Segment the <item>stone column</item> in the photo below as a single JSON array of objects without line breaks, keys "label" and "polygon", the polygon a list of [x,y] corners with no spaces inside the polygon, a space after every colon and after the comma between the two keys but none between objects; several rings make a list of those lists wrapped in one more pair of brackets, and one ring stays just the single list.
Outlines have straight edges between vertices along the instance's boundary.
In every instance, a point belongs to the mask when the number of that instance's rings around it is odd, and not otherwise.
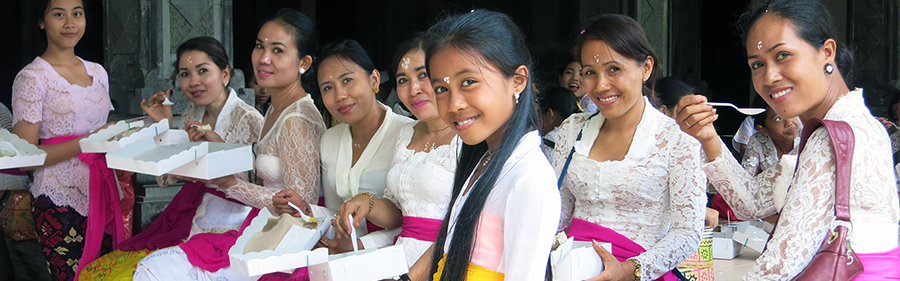
[{"label": "stone column", "polygon": [[[197,36],[210,36],[219,40],[223,43],[227,52],[232,56],[232,0],[104,0],[105,26],[106,63],[110,81],[110,96],[121,113],[143,115],[139,105],[141,99],[147,98],[159,91],[173,88],[174,113],[180,115],[189,102],[180,91],[179,83],[174,78],[175,51],[180,43]],[[236,90],[240,97],[252,105],[254,101],[252,89],[245,89],[243,72],[235,69],[230,86]]]},{"label": "stone column", "polygon": [[643,0],[641,1],[636,1],[636,14],[635,18],[642,26],[659,59],[657,63],[661,71],[659,78],[664,77],[668,75],[670,66],[669,47],[669,25],[668,0]]}]

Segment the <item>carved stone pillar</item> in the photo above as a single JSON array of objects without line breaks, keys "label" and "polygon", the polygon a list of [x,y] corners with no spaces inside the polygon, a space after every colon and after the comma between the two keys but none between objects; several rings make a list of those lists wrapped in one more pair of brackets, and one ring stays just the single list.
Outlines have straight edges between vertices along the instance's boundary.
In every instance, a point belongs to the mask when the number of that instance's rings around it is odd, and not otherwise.
[{"label": "carved stone pillar", "polygon": [[659,59],[657,63],[661,71],[659,77],[665,77],[669,72],[670,65],[669,54],[669,25],[668,0],[641,0],[636,2],[636,16],[634,17],[643,28]]},{"label": "carved stone pillar", "polygon": [[[217,39],[223,43],[228,54],[232,58],[232,0],[104,0],[104,10],[106,22],[105,27],[106,62],[110,83],[110,95],[120,112],[130,114],[142,114],[139,104],[141,99],[147,98],[159,91],[173,89],[174,112],[179,115],[189,102],[180,91],[180,87],[174,77],[175,52],[179,44],[191,38],[199,36],[210,36]],[[252,105],[254,101],[252,89],[245,89],[243,72],[235,69],[230,86],[235,89],[240,97]]]}]

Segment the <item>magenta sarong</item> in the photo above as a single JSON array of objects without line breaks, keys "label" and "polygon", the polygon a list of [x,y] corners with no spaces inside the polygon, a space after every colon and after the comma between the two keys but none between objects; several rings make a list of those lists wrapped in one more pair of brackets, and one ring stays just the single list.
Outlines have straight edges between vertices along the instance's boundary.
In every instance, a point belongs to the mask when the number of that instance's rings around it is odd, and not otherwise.
[{"label": "magenta sarong", "polygon": [[[104,232],[112,234],[114,250],[124,239],[124,225],[118,187],[114,171],[108,168],[104,154],[100,153],[78,153],[79,159],[90,167],[89,184],[89,205],[85,238],[85,246],[76,273],[75,281],[84,266],[99,257]],[[82,137],[77,135],[69,135],[40,140],[40,145],[51,145],[65,142]]]},{"label": "magenta sarong", "polygon": [[857,253],[857,255],[864,268],[863,272],[852,280],[855,281],[875,281],[900,280],[900,247],[899,247],[889,251],[881,253],[871,253],[863,254]]}]

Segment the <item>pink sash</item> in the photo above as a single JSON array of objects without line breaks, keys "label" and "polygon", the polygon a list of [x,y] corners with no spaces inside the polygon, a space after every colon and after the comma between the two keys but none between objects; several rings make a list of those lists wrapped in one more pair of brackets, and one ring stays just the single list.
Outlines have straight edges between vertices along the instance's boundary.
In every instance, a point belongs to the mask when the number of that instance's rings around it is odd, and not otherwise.
[{"label": "pink sash", "polygon": [[440,230],[443,220],[409,216],[404,216],[400,234],[397,236],[416,239],[422,241],[427,241],[434,242],[436,239]]},{"label": "pink sash", "polygon": [[[576,241],[590,241],[595,240],[598,242],[607,242],[612,243],[612,254],[621,262],[647,251],[643,247],[626,237],[611,229],[581,219],[573,218],[568,235],[575,238]],[[678,281],[678,278],[670,270],[657,280],[672,281]]]},{"label": "pink sash", "polygon": [[871,281],[894,280],[900,280],[900,247],[899,247],[889,251],[881,253],[873,253],[863,254],[857,253],[857,256],[862,263],[864,268],[863,272],[852,280],[855,281]]},{"label": "pink sash", "polygon": [[224,193],[215,189],[206,187],[204,183],[200,182],[186,182],[181,189],[166,208],[152,224],[146,229],[140,233],[118,245],[119,250],[133,251],[146,249],[151,250],[164,248],[177,245],[189,236],[193,219],[205,193],[209,193],[220,197],[243,205],[241,202],[227,198]]},{"label": "pink sash", "polygon": [[[99,256],[104,231],[112,234],[114,249],[116,245],[124,240],[124,227],[118,187],[113,170],[109,169],[106,163],[105,154],[97,153],[81,153],[77,155],[81,161],[90,166],[89,189],[89,206],[85,239],[85,246],[76,273],[75,281],[84,266],[88,264]],[[40,145],[53,145],[79,138],[76,134],[41,140]]]},{"label": "pink sash", "polygon": [[234,230],[219,234],[215,233],[205,233],[194,235],[189,241],[180,243],[179,245],[186,255],[191,264],[207,271],[214,272],[226,267],[230,266],[230,264],[228,252],[233,245],[244,230],[258,214],[261,209],[253,208],[244,221],[239,232]]}]

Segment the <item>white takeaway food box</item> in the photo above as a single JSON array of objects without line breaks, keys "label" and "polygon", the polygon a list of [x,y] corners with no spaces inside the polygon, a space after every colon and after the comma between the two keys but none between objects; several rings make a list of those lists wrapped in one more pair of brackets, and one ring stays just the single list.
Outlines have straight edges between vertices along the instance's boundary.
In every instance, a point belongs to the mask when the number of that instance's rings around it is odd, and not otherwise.
[{"label": "white takeaway food box", "polygon": [[[582,241],[575,241],[570,237],[567,241],[551,253],[551,259],[559,258],[552,265],[553,277],[555,281],[572,281],[589,279],[598,275],[604,270],[604,265],[599,255],[593,247],[592,242]],[[612,251],[612,243],[597,243],[611,253]]]},{"label": "white takeaway food box", "polygon": [[735,232],[713,232],[713,238],[712,251],[714,259],[725,259],[729,260],[741,255],[743,250],[743,246],[739,243],[732,239]]},{"label": "white takeaway food box", "polygon": [[208,142],[189,142],[187,133],[182,130],[168,130],[152,138],[145,138],[134,142],[120,149],[107,154],[107,163],[110,168],[158,176],[165,174],[170,174],[207,180],[242,172],[253,170],[253,157],[251,145]]},{"label": "white takeaway food box", "polygon": [[375,250],[368,249],[364,250],[360,250],[360,254],[354,256],[352,252],[336,255],[328,256],[329,261],[325,263],[321,263],[309,266],[309,275],[311,281],[345,281],[368,280],[382,280],[408,273],[408,267],[404,250],[403,245],[399,244],[382,248]]},{"label": "white takeaway food box", "polygon": [[243,254],[245,248],[254,235],[262,230],[269,218],[274,216],[266,208],[262,208],[259,213],[251,222],[228,252],[231,269],[248,276],[256,276],[269,273],[283,271],[290,272],[297,268],[328,262],[328,248],[320,248],[311,250],[322,236],[331,228],[331,219],[327,217],[316,218],[319,223],[317,228],[304,233],[307,242],[298,247],[273,251],[268,250]]},{"label": "white takeaway food box", "polygon": [[43,165],[47,155],[46,152],[40,149],[36,146],[21,138],[17,135],[10,132],[4,129],[0,129],[0,141],[4,141],[12,144],[16,152],[16,156],[4,157],[0,157],[0,169],[5,169],[40,166]]},{"label": "white takeaway food box", "polygon": [[117,141],[109,141],[109,139],[132,128],[141,127],[145,125],[145,119],[133,119],[120,121],[79,141],[82,152],[87,153],[102,153],[111,152],[142,139],[149,138],[165,132],[169,129],[169,119],[164,119],[127,137],[121,139]]}]

